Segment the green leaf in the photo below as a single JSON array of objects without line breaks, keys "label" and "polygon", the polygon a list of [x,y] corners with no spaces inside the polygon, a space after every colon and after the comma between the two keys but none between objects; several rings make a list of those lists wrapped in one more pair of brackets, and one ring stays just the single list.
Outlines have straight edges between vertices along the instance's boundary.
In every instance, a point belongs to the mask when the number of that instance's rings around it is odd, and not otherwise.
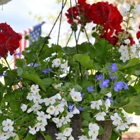
[{"label": "green leaf", "polygon": [[113,130],[112,132],[111,139],[109,140],[117,140],[120,136],[121,135],[117,132]]},{"label": "green leaf", "polygon": [[44,86],[43,82],[39,77],[38,75],[37,77],[37,75],[25,72],[21,75],[21,77],[32,81],[39,85],[45,92],[46,90]]},{"label": "green leaf", "polygon": [[131,59],[126,65],[122,65],[124,66],[118,64],[118,69],[121,70],[133,67],[140,64],[140,60],[138,58],[135,58]]},{"label": "green leaf", "polygon": [[51,85],[52,84],[54,80],[51,78],[44,78],[46,79],[42,79],[43,84],[47,87]]},{"label": "green leaf", "polygon": [[20,76],[23,72],[23,70],[20,66],[19,68],[18,66],[17,71],[18,76]]},{"label": "green leaf", "polygon": [[137,92],[140,92],[140,80],[134,85],[134,89],[135,88]]},{"label": "green leaf", "polygon": [[83,66],[87,68],[93,68],[93,62],[88,55],[82,54],[75,54],[74,57],[75,60],[77,61]]},{"label": "green leaf", "polygon": [[18,67],[25,68],[26,67],[25,64],[25,60],[23,59],[18,59],[17,57],[16,62],[16,66]]},{"label": "green leaf", "polygon": [[82,122],[82,126],[88,126],[89,125],[89,121],[85,120],[83,121]]}]

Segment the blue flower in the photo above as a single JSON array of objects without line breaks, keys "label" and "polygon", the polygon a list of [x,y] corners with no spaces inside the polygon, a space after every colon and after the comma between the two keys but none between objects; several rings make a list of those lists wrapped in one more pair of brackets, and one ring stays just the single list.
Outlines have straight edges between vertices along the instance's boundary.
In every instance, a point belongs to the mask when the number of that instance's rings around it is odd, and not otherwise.
[{"label": "blue flower", "polygon": [[123,82],[124,86],[125,91],[126,90],[129,89],[128,84],[128,83]]},{"label": "blue flower", "polygon": [[81,106],[79,106],[76,108],[80,111],[84,111],[86,109]]},{"label": "blue flower", "polygon": [[85,94],[83,93],[81,93],[81,97],[83,98]]},{"label": "blue flower", "polygon": [[75,104],[71,104],[68,106],[69,112],[73,112]]},{"label": "blue flower", "polygon": [[114,72],[116,72],[118,70],[117,65],[118,64],[114,63],[110,66],[110,69]]},{"label": "blue flower", "polygon": [[6,76],[7,74],[5,71],[2,75],[1,73],[0,76]]},{"label": "blue flower", "polygon": [[100,85],[101,88],[108,87],[109,81],[110,80],[106,79],[103,81],[102,82]]},{"label": "blue flower", "polygon": [[92,92],[96,90],[93,89],[93,86],[89,86],[91,87],[87,87],[88,92]]},{"label": "blue flower", "polygon": [[117,76],[115,75],[110,75],[110,79],[113,80],[117,79]]},{"label": "blue flower", "polygon": [[43,73],[46,74],[50,73],[52,70],[53,69],[50,68],[42,70]]},{"label": "blue flower", "polygon": [[101,74],[97,75],[96,76],[96,80],[100,80],[99,81],[103,80],[103,75]]},{"label": "blue flower", "polygon": [[40,65],[36,63],[30,63],[30,66],[33,67],[38,67]]},{"label": "blue flower", "polygon": [[124,82],[120,81],[119,82],[115,82],[114,85],[114,91],[118,92],[120,89],[121,91],[124,85]]}]

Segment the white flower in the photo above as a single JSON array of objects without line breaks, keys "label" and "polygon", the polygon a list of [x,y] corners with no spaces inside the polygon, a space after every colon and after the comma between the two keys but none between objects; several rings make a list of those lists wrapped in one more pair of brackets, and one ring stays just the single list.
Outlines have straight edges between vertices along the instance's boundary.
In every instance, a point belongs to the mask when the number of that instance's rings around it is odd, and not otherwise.
[{"label": "white flower", "polygon": [[133,17],[136,18],[140,13],[140,4],[137,4],[136,8],[135,8]]},{"label": "white flower", "polygon": [[129,9],[130,11],[130,4],[125,3],[121,5],[120,12],[123,17],[126,17],[128,14]]},{"label": "white flower", "polygon": [[120,124],[116,127],[116,130],[120,130],[124,131],[125,129],[129,128],[127,124],[127,123],[120,122],[122,123]]},{"label": "white flower", "polygon": [[0,140],[8,140],[10,137],[6,134],[8,133],[0,133]]},{"label": "white flower", "polygon": [[56,118],[52,118],[53,122],[55,123],[57,128],[60,128],[63,124],[63,119]]},{"label": "white flower", "polygon": [[42,100],[40,95],[36,96],[33,97],[33,102],[36,103],[40,104],[44,101]]},{"label": "white flower", "polygon": [[9,131],[5,134],[9,137],[15,137],[17,134],[11,131]]},{"label": "white flower", "polygon": [[95,115],[96,120],[100,121],[104,121],[105,120],[104,116],[106,116],[106,113],[104,112],[100,112]]},{"label": "white flower", "polygon": [[29,133],[33,135],[37,133],[36,132],[35,127],[33,127],[29,126]]},{"label": "white flower", "polygon": [[106,99],[104,103],[106,108],[107,111],[108,109],[111,105],[111,103],[110,99]]},{"label": "white flower", "polygon": [[134,45],[130,46],[130,50],[134,55],[136,52],[137,48],[136,44],[132,44]]},{"label": "white flower", "polygon": [[26,111],[27,107],[27,105],[26,104],[22,104],[20,108],[21,108],[23,112]]},{"label": "white flower", "polygon": [[88,136],[78,136],[79,140],[90,140],[86,137]]},{"label": "white flower", "polygon": [[28,109],[27,112],[28,113],[29,113],[33,111],[32,107]]},{"label": "white flower", "polygon": [[97,108],[95,109],[99,110],[101,105],[102,105],[102,100],[97,100],[99,101],[91,101],[91,108],[93,109]]},{"label": "white flower", "polygon": [[61,63],[61,60],[58,58],[57,58],[53,60],[52,63],[52,67],[59,67]]},{"label": "white flower", "polygon": [[53,115],[55,111],[55,107],[53,106],[49,106],[46,111],[48,113],[52,115]]},{"label": "white flower", "polygon": [[31,99],[32,101],[34,97],[33,93],[28,93],[27,98],[27,99],[31,101]]},{"label": "white flower", "polygon": [[37,115],[38,115],[37,119],[38,121],[47,122],[47,116],[43,111],[39,112],[38,110]]},{"label": "white flower", "polygon": [[122,53],[120,59],[121,60],[125,63],[126,61],[130,59],[129,56],[129,54],[127,53]]},{"label": "white flower", "polygon": [[12,126],[14,123],[12,120],[8,119],[4,120],[3,123],[2,121],[3,131],[13,131],[14,129],[14,127]]},{"label": "white flower", "polygon": [[111,116],[110,117],[113,122],[112,121],[113,125],[118,126],[116,125],[120,125],[122,120],[118,114],[119,113],[115,113],[113,114],[115,115]]},{"label": "white flower", "polygon": [[126,44],[130,44],[130,39],[125,39],[124,42]]},{"label": "white flower", "polygon": [[82,97],[80,92],[76,92],[74,89],[74,87],[70,92],[71,98],[72,96],[73,101],[77,101],[78,102],[82,101]]},{"label": "white flower", "polygon": [[61,114],[64,110],[64,108],[63,104],[57,104],[59,105],[55,106],[55,110],[54,114],[55,116],[59,114],[59,111]]},{"label": "white flower", "polygon": [[59,133],[54,135],[58,136],[55,138],[58,140],[66,140],[67,139],[64,135],[63,133]]},{"label": "white flower", "polygon": [[70,140],[74,140],[74,138],[75,137],[71,136],[67,139]]},{"label": "white flower", "polygon": [[69,136],[71,135],[72,129],[73,128],[67,127],[69,128],[65,128],[63,132],[64,136],[68,137]]},{"label": "white flower", "polygon": [[45,127],[47,124],[47,122],[39,122],[35,125],[36,127],[36,131],[42,130],[40,131],[45,131]]},{"label": "white flower", "polygon": [[67,112],[66,118],[72,118],[74,116],[73,113],[69,112]]},{"label": "white flower", "polygon": [[60,101],[62,105],[63,103],[63,106],[68,106],[67,102],[63,97],[61,101]]},{"label": "white flower", "polygon": [[59,83],[59,84],[54,85],[55,90],[56,89],[62,86],[63,83]]},{"label": "white flower", "polygon": [[68,61],[66,61],[66,62],[60,65],[61,69],[66,70],[67,70],[68,66]]},{"label": "white flower", "polygon": [[122,55],[124,53],[127,54],[128,54],[128,49],[126,45],[121,45],[119,49],[119,53],[120,51]]},{"label": "white flower", "polygon": [[56,101],[56,96],[52,96],[54,97],[50,97],[48,100],[49,104],[53,105]]},{"label": "white flower", "polygon": [[56,96],[56,99],[61,100],[62,98],[60,94],[61,93],[58,93],[54,96]]},{"label": "white flower", "polygon": [[32,111],[36,112],[42,108],[42,106],[37,103],[35,103],[31,108]]},{"label": "white flower", "polygon": [[109,92],[105,95],[110,98],[112,95],[112,94],[113,93]]},{"label": "white flower", "polygon": [[31,92],[34,93],[38,93],[40,90],[38,85],[34,85],[34,83],[30,88]]},{"label": "white flower", "polygon": [[97,137],[99,133],[99,126],[96,124],[94,124],[90,123],[89,125],[89,129],[88,133],[90,137],[91,135],[92,139],[92,140],[96,140]]},{"label": "white flower", "polygon": [[72,114],[80,114],[80,112],[74,105],[74,108],[72,112]]}]

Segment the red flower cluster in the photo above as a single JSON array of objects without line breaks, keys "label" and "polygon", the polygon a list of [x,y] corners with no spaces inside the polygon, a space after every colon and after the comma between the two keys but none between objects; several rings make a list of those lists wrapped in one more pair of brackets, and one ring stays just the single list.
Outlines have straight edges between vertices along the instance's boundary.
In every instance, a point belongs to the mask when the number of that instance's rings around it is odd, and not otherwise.
[{"label": "red flower cluster", "polygon": [[20,35],[13,30],[10,26],[5,23],[0,23],[0,56],[5,58],[8,52],[8,51],[12,54],[14,54],[15,50],[19,47],[19,42],[21,39],[21,35]]},{"label": "red flower cluster", "polygon": [[67,12],[66,15],[68,19],[68,23],[71,24],[75,21],[73,20],[78,20],[76,21],[80,24],[86,25],[84,24],[91,22],[91,20],[89,16],[90,10],[90,4],[87,4],[85,1],[87,0],[78,0],[78,2],[77,6],[72,7],[67,10],[68,14]]},{"label": "red flower cluster", "polygon": [[137,39],[140,41],[140,27],[139,25],[139,30],[136,35]]},{"label": "red flower cluster", "polygon": [[94,3],[91,5],[86,3],[86,0],[78,0],[78,2],[77,6],[72,7],[68,9],[66,15],[68,19],[68,23],[72,24],[75,21],[73,20],[77,20],[80,24],[86,25],[86,23],[92,22],[99,25],[102,25],[103,29],[102,33],[99,36],[106,39],[107,40],[112,44],[114,45],[118,42],[118,38],[116,36],[121,30],[121,25],[123,18],[119,11],[118,11],[117,7],[112,4],[110,4],[107,2],[102,2]]}]

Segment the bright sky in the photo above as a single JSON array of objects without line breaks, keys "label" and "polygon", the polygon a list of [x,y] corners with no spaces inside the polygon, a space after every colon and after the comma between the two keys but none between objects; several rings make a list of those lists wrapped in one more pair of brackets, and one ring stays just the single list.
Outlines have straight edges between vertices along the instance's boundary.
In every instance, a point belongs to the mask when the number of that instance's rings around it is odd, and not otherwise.
[{"label": "bright sky", "polygon": [[[1,4],[0,6],[0,23],[5,22],[11,26],[16,32],[19,32],[23,30],[33,26],[37,24],[39,22],[33,18],[33,15],[38,14],[36,15],[46,16],[50,13],[52,14],[57,11],[58,7],[57,3],[56,5],[56,0],[11,0],[11,1],[4,5],[3,6],[3,11],[2,8]],[[30,11],[32,14],[31,16],[29,13]]]}]

